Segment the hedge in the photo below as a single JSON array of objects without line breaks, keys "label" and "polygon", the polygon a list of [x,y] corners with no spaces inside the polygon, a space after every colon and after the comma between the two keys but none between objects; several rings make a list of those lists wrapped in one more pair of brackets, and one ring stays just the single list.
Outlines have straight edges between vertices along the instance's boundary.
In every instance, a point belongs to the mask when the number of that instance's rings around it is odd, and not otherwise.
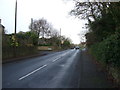
[{"label": "hedge", "polygon": [[119,67],[120,65],[120,34],[116,33],[118,34],[111,35],[110,37],[99,43],[97,43],[91,46],[91,50],[95,57],[102,62],[105,62],[103,63],[111,65],[115,67]]}]

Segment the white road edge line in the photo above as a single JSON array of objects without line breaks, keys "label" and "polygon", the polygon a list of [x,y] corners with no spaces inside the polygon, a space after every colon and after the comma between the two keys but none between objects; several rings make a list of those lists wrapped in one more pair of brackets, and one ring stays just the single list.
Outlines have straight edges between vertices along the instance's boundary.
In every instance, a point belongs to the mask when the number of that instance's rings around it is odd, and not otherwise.
[{"label": "white road edge line", "polygon": [[44,65],[37,69],[29,73],[24,76],[23,76],[17,80],[21,80],[29,76],[34,73],[47,66],[47,64]]}]

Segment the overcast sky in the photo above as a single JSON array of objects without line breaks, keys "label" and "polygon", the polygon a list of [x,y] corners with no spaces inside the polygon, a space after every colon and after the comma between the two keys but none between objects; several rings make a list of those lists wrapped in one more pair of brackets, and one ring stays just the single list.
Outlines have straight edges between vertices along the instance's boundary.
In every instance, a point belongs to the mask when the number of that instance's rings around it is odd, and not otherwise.
[{"label": "overcast sky", "polygon": [[[53,27],[57,29],[58,31],[61,27],[61,33],[67,37],[71,38],[72,42],[76,44],[80,43],[82,35],[85,31],[85,29],[83,29],[85,21],[83,20],[79,20],[76,18],[69,15],[70,10],[74,8],[74,4],[72,0],[71,1],[63,0],[18,0],[18,5],[17,28],[17,32],[22,31],[29,31],[29,28],[28,28],[31,21],[31,18],[36,19],[43,18],[47,19],[48,22],[52,23]],[[2,23],[5,27],[7,31],[7,33],[13,33],[14,31],[14,20],[15,4],[15,0],[0,0],[0,18],[2,19]]]}]

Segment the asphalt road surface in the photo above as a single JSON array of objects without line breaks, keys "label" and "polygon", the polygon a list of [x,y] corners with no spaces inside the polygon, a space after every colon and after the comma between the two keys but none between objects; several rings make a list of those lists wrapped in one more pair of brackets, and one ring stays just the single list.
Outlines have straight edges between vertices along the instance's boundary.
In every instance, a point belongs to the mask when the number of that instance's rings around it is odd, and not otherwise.
[{"label": "asphalt road surface", "polygon": [[[98,87],[110,87],[111,85],[106,79],[105,75],[101,72],[97,72],[97,71],[93,69],[97,69],[96,68],[93,63],[92,65],[87,57],[86,59],[86,56],[81,55],[81,50],[69,49],[71,50],[68,50],[57,52],[44,56],[31,58],[20,61],[9,63],[4,64],[2,69],[3,69],[2,73],[3,77],[2,84],[3,84],[3,88],[79,88],[83,87],[84,88],[89,87],[87,88],[93,87],[91,88]],[[94,77],[94,80],[90,79]],[[87,66],[82,66],[85,65]],[[84,60],[85,59],[87,60]]]}]

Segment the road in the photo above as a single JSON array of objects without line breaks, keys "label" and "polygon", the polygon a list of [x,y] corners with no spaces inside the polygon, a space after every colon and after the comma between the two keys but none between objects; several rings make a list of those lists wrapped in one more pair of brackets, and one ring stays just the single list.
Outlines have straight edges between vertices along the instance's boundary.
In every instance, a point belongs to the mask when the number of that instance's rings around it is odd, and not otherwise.
[{"label": "road", "polygon": [[[87,87],[85,86],[92,87],[98,87],[96,86],[103,87],[107,87],[112,86],[106,81],[100,82],[100,84],[98,83],[99,84],[92,83],[92,85],[89,83],[88,83],[89,85],[85,82],[93,82],[91,81],[90,81],[90,76],[89,79],[88,79],[85,77],[82,76],[86,75],[83,71],[83,63],[81,55],[81,51],[79,50],[69,49],[71,50],[68,50],[57,52],[44,56],[31,58],[16,62],[8,63],[3,65],[3,78],[2,82],[3,84],[3,88],[74,88]],[[103,80],[105,80],[105,77],[100,75],[96,76]],[[92,67],[88,65],[90,69]],[[102,86],[101,83],[102,83],[104,84]],[[87,78],[89,75],[87,72],[88,75]],[[95,73],[99,73],[97,72],[96,72]],[[93,73],[95,72],[91,72]],[[106,82],[104,83],[102,82]],[[89,70],[88,71],[89,73]]]},{"label": "road", "polygon": [[3,67],[3,89],[4,87],[11,88],[18,88],[16,87],[23,88],[43,88],[47,87],[49,88],[70,87],[78,87],[79,83],[79,74],[76,74],[79,72],[76,72],[75,68],[76,68],[75,66],[79,59],[80,50],[66,50],[64,51],[63,51],[55,53],[40,57],[38,57],[27,60],[11,63],[5,64]]}]

